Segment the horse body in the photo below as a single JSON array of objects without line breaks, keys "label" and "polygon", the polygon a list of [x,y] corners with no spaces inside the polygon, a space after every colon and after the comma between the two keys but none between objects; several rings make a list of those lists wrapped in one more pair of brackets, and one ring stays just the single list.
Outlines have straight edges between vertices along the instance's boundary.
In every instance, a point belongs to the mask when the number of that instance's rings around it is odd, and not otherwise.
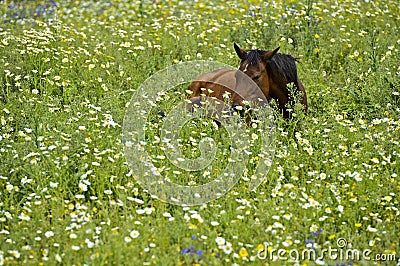
[{"label": "horse body", "polygon": [[233,70],[223,69],[219,69],[212,72],[206,73],[202,75],[195,80],[190,84],[189,88],[192,92],[191,96],[190,94],[191,99],[201,99],[201,96],[205,96],[215,98],[223,101],[224,94],[229,93],[231,101],[233,105],[239,105],[244,100],[233,90],[236,86],[236,79],[235,81]]},{"label": "horse body", "polygon": [[243,100],[260,103],[267,102],[264,94],[260,91],[259,87],[240,70],[219,69],[212,72],[204,74],[199,77],[190,84],[189,88],[192,92],[190,97],[192,101],[198,99],[200,100],[202,96],[205,96],[223,101],[228,98],[233,106],[243,105]]}]

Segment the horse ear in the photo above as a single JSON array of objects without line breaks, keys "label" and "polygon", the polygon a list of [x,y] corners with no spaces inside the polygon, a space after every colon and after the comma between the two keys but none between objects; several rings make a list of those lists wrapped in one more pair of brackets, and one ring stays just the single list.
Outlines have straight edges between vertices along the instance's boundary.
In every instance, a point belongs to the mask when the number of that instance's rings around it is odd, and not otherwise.
[{"label": "horse ear", "polygon": [[277,53],[280,48],[281,47],[277,47],[275,50],[266,52],[263,57],[264,61],[268,61],[271,60],[272,57]]},{"label": "horse ear", "polygon": [[244,50],[243,50],[240,48],[239,47],[235,42],[234,44],[234,48],[239,58],[242,60],[246,59],[247,55],[247,52]]}]

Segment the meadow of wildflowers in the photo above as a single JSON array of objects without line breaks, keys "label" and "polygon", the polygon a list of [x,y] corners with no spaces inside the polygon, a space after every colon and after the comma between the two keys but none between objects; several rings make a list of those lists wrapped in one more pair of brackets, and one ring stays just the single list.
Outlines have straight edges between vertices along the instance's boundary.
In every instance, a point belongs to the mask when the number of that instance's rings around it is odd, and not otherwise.
[{"label": "meadow of wildflowers", "polygon": [[[397,0],[343,0],[331,1],[293,0],[224,2],[220,1],[137,1],[125,0],[103,1],[18,1],[0,0],[0,265],[101,265],[105,264],[128,265],[395,265],[400,257],[400,144],[400,7]],[[301,58],[297,69],[309,96],[309,112],[306,116],[295,109],[291,121],[283,121],[278,115],[275,158],[265,181],[255,192],[246,188],[247,175],[225,196],[201,206],[184,207],[167,204],[153,198],[135,182],[135,171],[129,169],[124,156],[121,133],[126,107],[138,86],[157,71],[176,63],[200,59],[217,61],[237,67],[239,61],[233,49],[233,41],[245,49],[257,48],[270,50],[280,46],[280,51]],[[260,254],[274,250],[321,251],[329,247],[340,249],[372,250],[371,259],[332,257],[297,258],[293,256],[286,260],[278,255],[263,259]],[[154,118],[149,120],[147,151],[153,154],[157,172],[170,167],[159,144],[157,133],[162,122],[154,108]],[[196,156],[196,146],[201,134],[217,134],[209,124],[199,129],[194,124],[189,129],[192,135],[183,141],[187,156]],[[221,140],[213,172],[202,172],[201,176],[208,181],[227,163],[224,144]],[[159,103],[162,109],[169,110],[183,96],[172,93]],[[181,182],[193,184],[199,181],[188,173]],[[171,169],[173,175],[180,176],[179,169]]]}]

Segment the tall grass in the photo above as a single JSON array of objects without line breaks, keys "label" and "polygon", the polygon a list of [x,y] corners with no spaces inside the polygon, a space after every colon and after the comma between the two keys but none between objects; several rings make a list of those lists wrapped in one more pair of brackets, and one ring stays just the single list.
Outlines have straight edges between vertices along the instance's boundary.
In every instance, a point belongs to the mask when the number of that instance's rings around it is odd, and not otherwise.
[{"label": "tall grass", "polygon": [[[399,259],[399,153],[400,120],[399,47],[399,7],[397,1],[365,1],[361,3],[350,1],[277,1],[260,4],[254,1],[242,1],[234,4],[217,1],[118,1],[108,3],[93,1],[1,1],[0,48],[0,264],[53,265],[57,264],[78,265],[227,265],[268,264],[394,265],[393,256]],[[157,201],[135,182],[135,169],[129,169],[125,161],[121,138],[123,118],[132,94],[143,81],[159,70],[176,63],[198,59],[218,61],[235,66],[239,63],[233,48],[234,41],[244,48],[273,49],[281,45],[281,51],[302,58],[297,70],[309,96],[309,113],[305,116],[294,107],[295,116],[289,121],[276,117],[277,135],[275,159],[264,183],[255,191],[248,191],[246,176],[225,196],[201,206],[181,207]],[[262,249],[296,251],[312,250],[320,252],[327,247],[338,248],[337,241],[343,237],[348,243],[343,249],[373,250],[371,256],[382,253],[389,262],[328,257],[287,261],[277,258],[262,260],[256,256]],[[198,131],[223,139],[209,123],[188,125],[187,132]],[[153,139],[162,120],[154,108],[147,137]],[[215,162],[215,174],[222,170],[227,159],[223,140]],[[198,156],[188,133],[182,133],[187,156]],[[177,183],[199,182],[204,173],[193,175],[182,173],[187,180],[178,178]],[[176,101],[166,100],[158,108],[170,110]],[[149,145],[149,151],[162,155],[162,149]],[[170,166],[160,161],[156,167]]]}]

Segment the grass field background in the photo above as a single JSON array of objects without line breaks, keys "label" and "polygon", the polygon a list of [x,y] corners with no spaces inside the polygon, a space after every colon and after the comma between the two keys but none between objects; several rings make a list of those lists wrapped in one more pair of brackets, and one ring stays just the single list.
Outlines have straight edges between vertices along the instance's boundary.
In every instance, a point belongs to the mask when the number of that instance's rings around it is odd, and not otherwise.
[{"label": "grass field background", "polygon": [[[396,0],[332,1],[242,1],[234,3],[219,1],[0,1],[0,265],[228,265],[374,265],[395,265],[400,257],[400,178],[400,34],[400,6]],[[245,177],[225,196],[201,206],[183,207],[168,204],[154,199],[135,182],[135,172],[126,165],[121,137],[126,107],[138,86],[153,74],[173,64],[193,60],[217,61],[237,67],[239,62],[233,48],[233,41],[245,49],[256,48],[270,50],[280,46],[280,51],[301,58],[298,67],[299,76],[308,93],[309,113],[305,116],[300,113],[290,121],[276,120],[277,134],[275,158],[265,181],[256,191],[248,191]],[[370,258],[380,255],[382,260],[351,259],[340,257],[294,258],[288,261],[278,257],[277,249],[285,250],[284,257],[312,249],[316,254],[329,247],[344,250],[371,250]],[[263,248],[276,257],[263,259],[257,256]],[[215,166],[217,172],[225,159],[222,151]],[[175,101],[164,101],[164,108],[171,108]],[[342,249],[338,247],[338,240],[347,242]]]}]

